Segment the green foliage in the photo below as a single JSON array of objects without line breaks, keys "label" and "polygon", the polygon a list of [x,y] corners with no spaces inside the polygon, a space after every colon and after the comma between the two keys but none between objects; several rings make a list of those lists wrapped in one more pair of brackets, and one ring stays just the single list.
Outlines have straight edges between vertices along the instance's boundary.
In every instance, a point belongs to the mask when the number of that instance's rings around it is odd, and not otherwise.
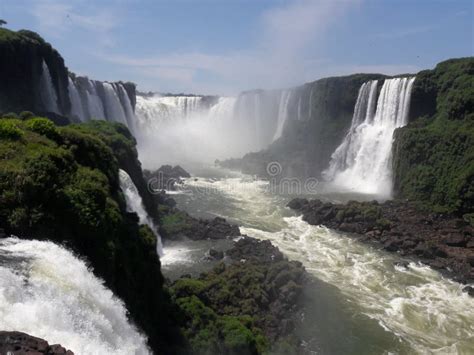
[{"label": "green foliage", "polygon": [[23,120],[25,120],[35,117],[35,114],[29,111],[23,111],[19,114],[19,118]]},{"label": "green foliage", "polygon": [[45,136],[53,140],[59,140],[59,134],[57,129],[54,123],[50,120],[46,118],[37,117],[35,118],[29,118],[26,122],[25,128],[29,130]]},{"label": "green foliage", "polygon": [[[22,140],[0,139],[0,224],[8,233],[65,243],[89,261],[94,271],[126,304],[134,320],[147,334],[154,349],[168,342],[167,336],[177,337],[168,314],[171,307],[162,288],[163,282],[156,250],[156,238],[146,225],[139,227],[137,219],[126,212],[126,207],[120,192],[118,182],[118,163],[110,147],[100,138],[102,134],[91,127],[83,128],[79,125],[61,128],[57,128],[48,120],[41,118],[33,118],[25,121],[5,119],[0,120],[0,131],[20,133]],[[127,155],[133,158],[135,148],[132,144]],[[128,137],[114,139],[129,142]],[[108,122],[100,125],[105,129]]]},{"label": "green foliage", "polygon": [[416,201],[424,208],[437,212],[444,212],[460,214],[472,213],[474,208],[474,58],[463,58],[442,62],[433,70],[424,71],[418,74],[414,85],[412,106],[416,113],[422,115],[405,127],[396,130],[395,135],[393,168],[394,172],[395,192],[401,197]]},{"label": "green foliage", "polygon": [[2,115],[2,119],[18,119],[20,118],[17,114],[13,112],[8,112],[10,113],[6,113]]},{"label": "green foliage", "polygon": [[3,120],[0,120],[0,138],[12,140],[17,140],[23,137],[23,132],[19,127],[19,123],[14,120],[7,119]]},{"label": "green foliage", "polygon": [[187,217],[185,213],[181,211],[178,211],[162,216],[160,220],[160,227],[166,235],[176,235],[181,232],[185,232],[188,228],[190,226],[187,221]]}]

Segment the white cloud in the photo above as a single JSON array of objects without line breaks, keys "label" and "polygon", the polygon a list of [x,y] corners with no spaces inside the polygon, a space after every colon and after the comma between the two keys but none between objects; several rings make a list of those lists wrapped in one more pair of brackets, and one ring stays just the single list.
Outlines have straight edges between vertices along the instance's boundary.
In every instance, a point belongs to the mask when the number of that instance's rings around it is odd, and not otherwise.
[{"label": "white cloud", "polygon": [[[229,94],[243,89],[290,86],[307,80],[309,66],[318,61],[313,50],[311,59],[308,55],[308,47],[318,47],[333,23],[340,20],[341,16],[358,1],[328,0],[294,0],[281,6],[275,7],[262,14],[260,23],[261,31],[256,36],[257,46],[249,48],[242,48],[221,53],[206,53],[198,51],[168,53],[160,56],[140,57],[103,53],[99,56],[104,60],[128,67],[140,75],[146,75],[147,71],[159,79],[176,79],[176,86],[188,85],[190,89],[196,88],[203,93],[216,89],[220,93]],[[219,84],[197,79],[202,72],[218,78]],[[227,92],[231,86],[233,92]]]}]

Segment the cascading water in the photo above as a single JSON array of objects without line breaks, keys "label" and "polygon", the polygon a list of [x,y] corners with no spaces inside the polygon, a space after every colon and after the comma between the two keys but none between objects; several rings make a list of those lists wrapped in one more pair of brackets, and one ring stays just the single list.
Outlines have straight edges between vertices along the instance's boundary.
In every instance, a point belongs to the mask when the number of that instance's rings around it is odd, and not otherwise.
[{"label": "cascading water", "polygon": [[135,125],[135,116],[133,107],[127,92],[122,83],[114,83],[102,82],[91,80],[85,77],[69,77],[68,90],[71,103],[71,109],[68,116],[81,121],[86,121],[91,119],[108,120],[123,123],[133,132]]},{"label": "cascading water", "polygon": [[128,125],[124,110],[121,103],[118,95],[116,89],[115,85],[105,82],[103,84],[105,99],[105,105],[104,105],[107,118],[114,121],[122,123],[127,126]]},{"label": "cascading water", "polygon": [[62,247],[51,242],[7,238],[0,240],[0,329],[20,331],[45,339],[51,344],[58,343],[78,354],[149,354],[145,339],[127,319],[127,312],[122,302],[114,296],[112,292],[104,286],[103,281],[95,277],[84,262]]},{"label": "cascading water", "polygon": [[163,253],[163,248],[162,244],[161,237],[158,232],[157,228],[146,211],[144,207],[142,199],[136,187],[131,178],[124,170],[120,169],[119,172],[120,185],[121,189],[124,194],[127,204],[127,208],[129,212],[134,212],[138,215],[140,224],[148,225],[152,231],[155,235],[157,240],[157,254],[162,257]]},{"label": "cascading water", "polygon": [[71,116],[80,120],[80,121],[84,121],[85,119],[84,112],[81,99],[79,93],[76,86],[71,77],[69,77],[68,80],[68,88],[69,96],[71,103]]},{"label": "cascading water", "polygon": [[345,188],[352,191],[379,195],[385,197],[390,197],[392,188],[391,169],[390,163],[394,129],[406,125],[409,109],[411,91],[415,78],[411,78],[398,78],[385,80],[378,99],[375,114],[373,109],[377,88],[377,82],[373,81],[363,84],[359,92],[350,129],[344,140],[332,155],[329,167],[323,174],[326,180],[331,181],[335,186]]},{"label": "cascading water", "polygon": [[287,90],[283,91],[282,91],[279,103],[278,116],[278,122],[274,137],[273,138],[274,141],[281,137],[285,123],[287,119],[288,115],[288,105],[293,91]]},{"label": "cascading water", "polygon": [[58,99],[57,95],[56,90],[53,84],[49,68],[45,61],[43,59],[42,66],[42,72],[40,80],[40,96],[45,110],[51,112],[60,113],[58,105]]}]

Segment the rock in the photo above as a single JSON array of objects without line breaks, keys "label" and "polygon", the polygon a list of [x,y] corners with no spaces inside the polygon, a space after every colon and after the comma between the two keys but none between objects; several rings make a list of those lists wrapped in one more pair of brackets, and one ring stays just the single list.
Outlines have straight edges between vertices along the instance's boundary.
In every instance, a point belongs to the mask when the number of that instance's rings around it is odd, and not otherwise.
[{"label": "rock", "polygon": [[469,296],[474,297],[474,287],[470,286],[467,286],[463,288],[462,291],[467,293]]},{"label": "rock", "polygon": [[0,228],[0,238],[6,238],[7,236],[3,228]]},{"label": "rock", "polygon": [[206,254],[206,258],[210,260],[220,260],[224,258],[224,252],[222,251],[218,251],[214,249],[210,248]]},{"label": "rock", "polygon": [[450,246],[461,247],[466,246],[466,240],[464,236],[458,233],[449,233],[445,239],[444,241],[446,245]]},{"label": "rock", "polygon": [[287,205],[290,209],[298,210],[302,209],[302,207],[308,204],[308,200],[303,198],[295,198],[291,200]]},{"label": "rock", "polygon": [[74,355],[74,353],[57,344],[53,345],[49,345],[47,341],[21,332],[11,331],[0,331],[0,354],[16,354],[20,355],[25,354],[38,355],[42,354],[49,355],[58,355],[62,354],[67,355]]}]

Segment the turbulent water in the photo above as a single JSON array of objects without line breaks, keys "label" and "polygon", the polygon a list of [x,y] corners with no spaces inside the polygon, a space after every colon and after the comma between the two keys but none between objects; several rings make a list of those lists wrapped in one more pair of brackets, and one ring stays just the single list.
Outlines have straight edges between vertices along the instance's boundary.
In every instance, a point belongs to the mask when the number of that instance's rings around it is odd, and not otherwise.
[{"label": "turbulent water", "polygon": [[[239,224],[243,233],[257,238],[270,240],[291,259],[300,260],[318,283],[310,293],[307,300],[304,326],[300,330],[309,350],[319,353],[402,354],[410,353],[469,354],[474,352],[474,300],[461,290],[463,286],[444,278],[437,272],[425,266],[410,261],[406,267],[397,265],[398,257],[363,244],[345,235],[323,227],[311,226],[285,207],[289,197],[281,195],[266,182],[255,180],[245,175],[213,170],[207,178],[187,179],[185,189],[188,193],[175,196],[180,207],[197,216],[219,215]],[[334,197],[321,191],[316,197],[331,201]]]},{"label": "turbulent water", "polygon": [[146,211],[141,197],[136,187],[131,178],[124,170],[120,169],[119,171],[120,185],[121,189],[124,194],[127,206],[128,212],[134,212],[138,215],[140,224],[148,225],[152,231],[155,235],[157,240],[157,255],[163,255],[163,249],[162,244],[161,237],[158,232],[157,226],[155,225],[150,217]]},{"label": "turbulent water", "polygon": [[374,106],[377,90],[377,80],[364,83],[360,89],[355,108],[351,127],[344,140],[332,155],[330,166],[323,174],[327,180],[331,181],[340,188],[366,193],[376,194],[388,197],[391,195],[392,182],[391,175],[391,152],[394,129],[406,125],[410,104],[411,91],[415,78],[398,78],[385,80],[380,92],[375,113]]},{"label": "turbulent water", "polygon": [[25,240],[9,238],[0,240],[0,329],[20,331],[45,339],[51,344],[60,344],[78,354],[93,354],[97,355],[108,354],[149,354],[145,339],[127,319],[126,310],[122,302],[114,297],[113,293],[104,286],[102,281],[96,278],[83,262],[66,249],[50,242]]}]

